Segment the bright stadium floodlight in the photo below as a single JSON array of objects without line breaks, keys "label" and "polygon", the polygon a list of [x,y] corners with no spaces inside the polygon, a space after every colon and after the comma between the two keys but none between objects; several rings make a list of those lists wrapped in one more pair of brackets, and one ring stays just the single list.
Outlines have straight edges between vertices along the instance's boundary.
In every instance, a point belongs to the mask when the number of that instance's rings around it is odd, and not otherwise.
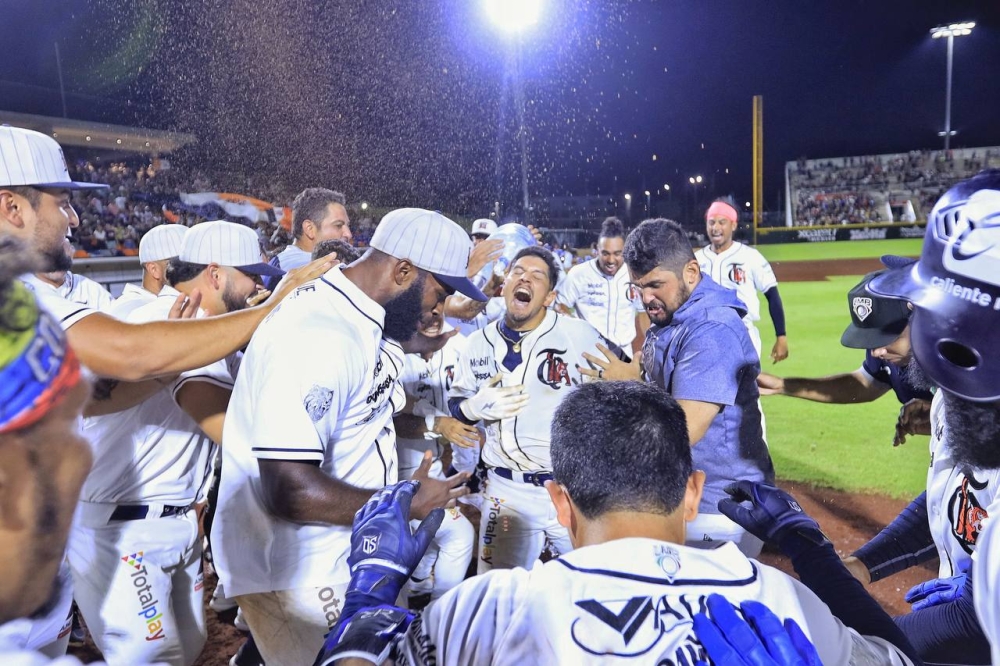
[{"label": "bright stadium floodlight", "polygon": [[697,183],[701,183],[703,180],[702,176],[701,175],[697,175],[699,176],[696,176],[695,180]]},{"label": "bright stadium floodlight", "polygon": [[631,195],[630,193],[626,193],[623,198],[627,201],[631,201]]},{"label": "bright stadium floodlight", "polygon": [[947,38],[947,67],[946,90],[946,106],[945,129],[937,134],[944,138],[944,150],[950,150],[950,138],[957,133],[951,129],[951,106],[952,76],[954,41],[955,37],[970,35],[972,30],[975,26],[975,22],[969,21],[937,26],[930,31],[933,39]]},{"label": "bright stadium floodlight", "polygon": [[670,191],[670,187],[669,184],[664,184],[664,191]]},{"label": "bright stadium floodlight", "polygon": [[366,202],[362,202],[361,205],[361,209],[363,210],[367,210],[368,208],[368,203]]},{"label": "bright stadium floodlight", "polygon": [[695,185],[695,178],[693,177],[689,177],[689,183],[693,185],[694,183]]},{"label": "bright stadium floodlight", "polygon": [[484,0],[483,5],[486,13],[492,22],[505,32],[512,34],[520,33],[537,24],[540,18],[542,0]]}]

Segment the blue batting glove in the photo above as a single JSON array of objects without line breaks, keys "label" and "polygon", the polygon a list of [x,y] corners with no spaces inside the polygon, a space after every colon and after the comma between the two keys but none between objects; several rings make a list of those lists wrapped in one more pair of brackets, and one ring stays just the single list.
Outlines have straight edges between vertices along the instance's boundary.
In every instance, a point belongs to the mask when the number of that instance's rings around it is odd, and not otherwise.
[{"label": "blue batting glove", "polygon": [[959,565],[958,569],[959,573],[953,576],[931,580],[913,587],[905,596],[905,600],[913,605],[911,610],[915,611],[941,604],[953,602],[961,598],[965,591],[971,567],[971,562],[967,561]]},{"label": "blue batting glove", "polygon": [[329,632],[313,666],[330,666],[338,660],[352,657],[359,658],[378,664],[386,660],[396,639],[404,634],[415,616],[408,610],[391,606],[359,609],[349,620],[342,617],[334,629]]},{"label": "blue batting glove", "polygon": [[739,616],[726,598],[717,594],[708,596],[707,605],[712,618],[703,613],[696,614],[693,619],[696,635],[715,664],[730,664],[748,666],[823,666],[815,648],[795,621],[790,619],[783,624],[773,613],[762,604],[751,601],[744,602],[741,607],[745,620]]},{"label": "blue batting glove", "polygon": [[[776,487],[757,482],[739,481],[728,486],[723,490],[732,497],[718,501],[718,508],[720,512],[763,541],[778,544],[791,534],[797,534],[816,544],[822,544],[828,541],[815,520],[806,513],[791,495]],[[750,502],[750,508],[743,506],[741,502]]]},{"label": "blue batting glove", "polygon": [[348,560],[352,575],[345,599],[342,621],[361,608],[395,604],[398,594],[423,556],[431,540],[442,523],[445,511],[439,508],[430,512],[412,534],[409,525],[411,500],[419,487],[419,482],[410,480],[388,486],[374,495],[355,515],[351,540],[351,550]]}]

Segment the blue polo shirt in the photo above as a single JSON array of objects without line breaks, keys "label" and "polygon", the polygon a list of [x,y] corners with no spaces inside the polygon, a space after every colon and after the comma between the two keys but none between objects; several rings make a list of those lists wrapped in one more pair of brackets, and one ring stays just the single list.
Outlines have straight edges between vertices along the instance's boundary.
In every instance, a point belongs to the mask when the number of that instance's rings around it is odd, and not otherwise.
[{"label": "blue polo shirt", "polygon": [[692,449],[694,467],[706,472],[706,482],[699,512],[707,514],[719,514],[717,502],[727,496],[722,488],[737,480],[774,482],[774,469],[763,435],[756,377],[760,372],[760,361],[742,318],[747,312],[736,293],[720,286],[704,273],[699,284],[666,326],[652,325],[648,331],[643,350],[644,371],[647,379],[666,389],[675,398],[719,404],[723,406],[703,437]]},{"label": "blue polo shirt", "polygon": [[907,380],[905,368],[893,363],[874,357],[869,349],[861,370],[866,373],[874,380],[891,387],[900,403],[905,404],[915,398],[931,401],[933,396],[929,390],[915,388]]}]

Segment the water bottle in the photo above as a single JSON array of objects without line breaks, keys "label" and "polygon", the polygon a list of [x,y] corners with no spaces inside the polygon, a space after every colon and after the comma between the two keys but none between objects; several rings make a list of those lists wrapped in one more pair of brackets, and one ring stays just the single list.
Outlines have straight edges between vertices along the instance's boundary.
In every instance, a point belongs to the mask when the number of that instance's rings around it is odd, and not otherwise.
[{"label": "water bottle", "polygon": [[498,240],[504,241],[504,247],[501,256],[496,260],[485,265],[473,279],[474,284],[481,289],[489,282],[492,275],[503,276],[518,252],[523,248],[535,245],[536,241],[533,235],[525,226],[515,223],[509,223],[500,226],[497,230],[488,236],[487,241]]}]

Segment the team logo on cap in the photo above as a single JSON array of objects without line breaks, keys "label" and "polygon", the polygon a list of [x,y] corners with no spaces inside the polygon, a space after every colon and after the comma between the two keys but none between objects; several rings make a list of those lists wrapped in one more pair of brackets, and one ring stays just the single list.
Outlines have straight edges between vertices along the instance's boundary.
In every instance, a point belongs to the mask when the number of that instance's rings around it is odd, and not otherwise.
[{"label": "team logo on cap", "polygon": [[852,310],[860,322],[864,322],[873,312],[873,302],[871,298],[867,297],[854,297],[852,303]]},{"label": "team logo on cap", "polygon": [[317,385],[313,385],[304,399],[304,406],[311,420],[315,423],[320,421],[328,412],[332,404],[333,394],[333,390]]},{"label": "team logo on cap", "polygon": [[[980,190],[971,195],[960,209],[947,236],[947,244],[943,258],[943,264],[948,271],[990,284],[1000,285],[1000,190]],[[937,231],[946,231],[946,227]]]}]

